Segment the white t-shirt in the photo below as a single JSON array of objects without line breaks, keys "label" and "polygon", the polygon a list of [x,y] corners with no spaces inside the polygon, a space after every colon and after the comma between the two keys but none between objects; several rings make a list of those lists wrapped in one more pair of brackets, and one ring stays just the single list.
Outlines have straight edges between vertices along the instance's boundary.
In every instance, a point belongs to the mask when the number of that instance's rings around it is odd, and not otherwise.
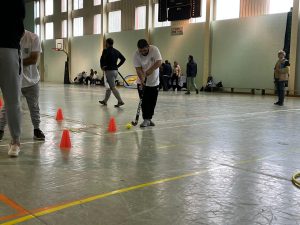
[{"label": "white t-shirt", "polygon": [[[142,56],[144,55],[140,54],[138,50],[135,52],[133,61],[135,67],[142,67],[143,71],[145,72],[157,61],[162,59],[159,49],[155,46],[151,45],[149,47],[149,52],[147,56]],[[159,68],[157,68],[151,75],[147,76],[146,86],[154,87],[159,85]]]},{"label": "white t-shirt", "polygon": [[[40,53],[42,51],[40,43],[39,38],[37,35],[26,30],[20,42],[22,51],[22,58],[25,59],[29,57],[32,51],[33,52],[38,52]],[[40,81],[40,76],[36,64],[32,65],[26,66],[23,66],[23,71],[22,88],[32,86],[36,84]]]}]

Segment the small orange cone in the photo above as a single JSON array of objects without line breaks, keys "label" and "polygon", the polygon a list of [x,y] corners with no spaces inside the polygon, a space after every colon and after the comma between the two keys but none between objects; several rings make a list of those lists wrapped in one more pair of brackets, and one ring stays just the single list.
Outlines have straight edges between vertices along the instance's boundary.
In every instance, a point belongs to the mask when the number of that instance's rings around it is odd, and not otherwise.
[{"label": "small orange cone", "polygon": [[66,129],[64,130],[63,131],[63,132],[60,144],[60,148],[68,149],[71,148],[71,142],[69,132],[70,131]]},{"label": "small orange cone", "polygon": [[110,119],[108,128],[108,132],[111,132],[112,133],[117,131],[115,119],[112,117]]},{"label": "small orange cone", "polygon": [[0,110],[2,108],[3,104],[3,102],[1,98],[0,99]]},{"label": "small orange cone", "polygon": [[58,121],[62,121],[64,119],[63,116],[62,110],[63,109],[59,108],[56,115],[56,120]]}]

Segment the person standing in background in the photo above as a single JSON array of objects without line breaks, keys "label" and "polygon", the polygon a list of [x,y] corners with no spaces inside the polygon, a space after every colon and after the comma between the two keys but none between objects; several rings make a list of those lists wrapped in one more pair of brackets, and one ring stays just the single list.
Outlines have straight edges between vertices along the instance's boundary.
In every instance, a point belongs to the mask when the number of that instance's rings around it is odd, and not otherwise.
[{"label": "person standing in background", "polygon": [[20,150],[21,122],[21,104],[20,100],[21,92],[21,78],[22,70],[20,48],[20,41],[24,31],[24,26],[23,21],[25,17],[25,7],[24,0],[15,0],[13,1],[5,1],[1,2],[2,5],[0,9],[0,26],[3,30],[5,27],[5,32],[0,37],[0,85],[7,112],[8,125],[10,130],[11,138],[12,139],[9,145],[8,155],[12,157],[18,157]]},{"label": "person standing in background", "polygon": [[[179,92],[180,88],[179,85],[179,81],[181,74],[181,69],[177,61],[174,61],[173,70],[173,74],[171,80],[171,84],[173,87],[173,91],[175,91],[176,87]],[[174,79],[176,83],[176,85],[174,85],[174,84]]]},{"label": "person standing in background", "polygon": [[189,96],[191,89],[192,84],[195,89],[197,95],[198,93],[199,95],[199,91],[197,87],[195,82],[195,78],[197,74],[197,65],[194,61],[194,59],[192,55],[189,55],[188,59],[187,68],[186,66],[187,83],[187,92],[184,94],[188,94]]},{"label": "person standing in background", "polygon": [[278,60],[275,65],[274,72],[274,82],[276,86],[278,97],[278,101],[274,103],[276,105],[283,106],[284,102],[285,93],[285,86],[288,80],[290,68],[290,64],[288,60],[285,58],[286,54],[284,51],[280,50],[278,53]]},{"label": "person standing in background", "polygon": [[163,69],[163,89],[164,91],[168,91],[169,89],[169,85],[170,79],[172,75],[172,69],[171,65],[168,60],[165,60],[164,66]]},{"label": "person standing in background", "polygon": [[[118,75],[118,68],[123,65],[126,59],[125,58],[117,49],[113,48],[114,41],[110,38],[109,37],[106,41],[106,49],[103,50],[100,61],[100,65],[105,74],[105,82],[107,82],[109,86],[106,90],[105,96],[104,100],[99,101],[99,103],[103,105],[107,105],[107,102],[109,99],[112,91],[118,102],[115,106],[115,107],[119,107],[123,105],[124,105],[124,103],[117,89],[116,88],[116,79]],[[119,58],[120,62],[117,64]]]},{"label": "person standing in background", "polygon": [[[26,99],[30,113],[32,123],[34,128],[33,134],[34,140],[45,140],[45,135],[40,129],[40,120],[39,97],[39,88],[40,76],[37,67],[37,63],[40,55],[41,49],[41,45],[39,39],[39,37],[35,34],[26,30],[21,40],[21,46],[23,67],[22,82],[22,86],[21,90],[22,94]],[[4,132],[4,128],[6,124],[6,107],[4,106],[1,111],[0,124],[0,140],[2,140]]]}]

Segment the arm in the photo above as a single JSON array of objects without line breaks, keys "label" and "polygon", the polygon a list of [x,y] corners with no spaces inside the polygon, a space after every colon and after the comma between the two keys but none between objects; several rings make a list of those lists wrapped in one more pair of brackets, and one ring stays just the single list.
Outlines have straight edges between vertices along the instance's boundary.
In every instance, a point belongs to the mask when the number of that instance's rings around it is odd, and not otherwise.
[{"label": "arm", "polygon": [[152,74],[155,70],[161,66],[162,62],[162,60],[158,60],[146,71],[145,75],[148,76]]},{"label": "arm", "polygon": [[126,59],[121,53],[119,53],[119,57],[120,61],[117,66],[118,68],[123,65]]},{"label": "arm", "polygon": [[142,85],[145,77],[144,71],[143,73],[142,67],[137,67],[135,68],[138,76],[141,81],[141,83]]},{"label": "arm", "polygon": [[105,57],[106,51],[105,50],[107,49],[104,49],[101,56],[100,61],[100,66],[102,70],[105,70],[106,65],[105,61]]},{"label": "arm", "polygon": [[30,56],[27,58],[23,59],[23,66],[35,65],[37,63],[40,53],[38,52],[31,52]]}]

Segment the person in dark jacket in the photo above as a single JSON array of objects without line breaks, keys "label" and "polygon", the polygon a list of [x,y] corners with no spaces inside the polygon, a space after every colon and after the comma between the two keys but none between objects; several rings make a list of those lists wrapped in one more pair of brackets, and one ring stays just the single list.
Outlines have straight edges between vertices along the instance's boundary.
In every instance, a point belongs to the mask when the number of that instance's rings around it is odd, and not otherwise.
[{"label": "person in dark jacket", "polygon": [[199,92],[199,91],[195,83],[195,78],[197,74],[197,65],[194,60],[192,55],[191,54],[188,58],[188,61],[186,69],[187,79],[187,92],[184,94],[190,94],[191,89],[191,85],[193,85],[195,89],[197,95]]},{"label": "person in dark jacket", "polygon": [[165,60],[165,62],[163,68],[163,89],[164,91],[168,91],[170,87],[169,84],[172,74],[172,67],[168,60]]},{"label": "person in dark jacket", "polygon": [[[101,56],[100,63],[101,68],[104,72],[105,76],[105,80],[108,84],[110,86],[106,90],[105,96],[104,100],[98,102],[103,105],[107,105],[107,102],[109,99],[112,91],[118,102],[115,106],[115,107],[119,107],[123,105],[124,105],[124,103],[117,89],[116,88],[116,82],[115,82],[118,75],[118,68],[124,63],[126,59],[125,58],[117,49],[113,48],[114,41],[110,38],[109,37],[106,41],[106,49],[104,49]],[[121,61],[117,64],[118,60],[120,60]]]},{"label": "person in dark jacket", "polygon": [[[12,1],[5,1],[1,2],[2,5],[0,9],[0,27],[5,30],[4,34],[0,36],[0,85],[7,112],[7,119],[12,139],[9,145],[8,155],[12,157],[17,157],[20,151],[21,122],[21,104],[20,100],[21,92],[21,83],[22,73],[20,49],[20,40],[25,30],[24,29],[23,21],[25,17],[25,9],[24,0],[16,0]],[[4,136],[1,132],[0,135]]]}]

